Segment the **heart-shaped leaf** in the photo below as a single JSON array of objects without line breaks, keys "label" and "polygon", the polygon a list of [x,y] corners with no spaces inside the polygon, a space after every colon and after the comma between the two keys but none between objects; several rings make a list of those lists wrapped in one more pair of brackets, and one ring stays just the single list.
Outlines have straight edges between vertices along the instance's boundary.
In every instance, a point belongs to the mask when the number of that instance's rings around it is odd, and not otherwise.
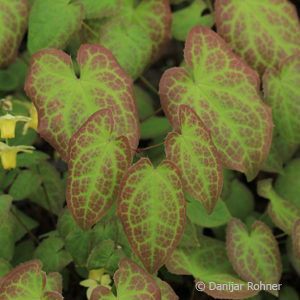
[{"label": "heart-shaped leaf", "polygon": [[124,230],[133,250],[139,258],[149,273],[154,273],[161,267],[168,258],[178,243],[184,229],[185,224],[186,212],[185,201],[180,177],[177,169],[173,163],[169,161],[165,161],[160,164],[157,169],[154,169],[149,159],[143,157],[127,171],[122,180],[119,196],[117,212],[122,222]]},{"label": "heart-shaped leaf", "polygon": [[[255,221],[252,226],[250,235],[246,226],[238,219],[232,218],[228,224],[227,229],[227,235],[226,240],[228,255],[236,271],[245,281],[257,283],[261,282],[265,284],[278,284],[281,274],[281,269],[280,254],[277,242],[268,226],[259,221]],[[272,290],[271,288],[270,292],[278,295],[278,291]]]},{"label": "heart-shaped leaf", "polygon": [[161,278],[156,277],[155,280],[159,287],[160,287],[161,293],[161,300],[179,300],[178,296],[175,293],[171,287],[167,282],[160,279]]},{"label": "heart-shaped leaf", "polygon": [[139,137],[139,127],[136,103],[133,88],[132,81],[128,76],[121,68],[111,53],[106,49],[99,45],[82,45],[78,52],[78,62],[80,70],[80,80],[75,75],[73,69],[71,57],[59,50],[40,50],[32,56],[31,64],[26,81],[25,88],[27,95],[33,100],[38,111],[39,119],[39,132],[51,145],[57,149],[66,161],[68,157],[68,146],[69,140],[74,133],[76,133],[89,116],[100,109],[111,108],[114,115],[115,129],[118,135],[123,135],[127,137],[132,148],[136,149]]},{"label": "heart-shaped leaf", "polygon": [[70,152],[67,191],[67,202],[74,218],[78,224],[83,230],[87,230],[103,216],[117,198],[118,190],[123,175],[131,164],[132,154],[128,140],[124,136],[116,137],[116,133],[114,130],[114,122],[111,110],[105,109],[93,114],[70,140],[69,149]]},{"label": "heart-shaped leaf", "polygon": [[81,35],[84,42],[96,42],[110,49],[126,72],[134,79],[138,78],[143,72],[146,67],[153,61],[158,58],[164,46],[171,36],[171,23],[172,17],[168,0],[143,0],[138,3],[132,0],[122,1],[122,3],[119,14],[105,21],[101,20],[88,24],[93,28],[95,32],[99,33],[99,38],[95,38],[95,36],[89,37],[89,32],[83,31]]},{"label": "heart-shaped leaf", "polygon": [[217,156],[217,150],[211,139],[209,132],[193,109],[185,105],[178,106],[178,116],[180,129],[179,133],[175,132],[169,133],[166,139],[165,146],[166,157],[173,162],[178,168],[180,172],[184,187],[188,193],[201,202],[206,209],[208,215],[212,213],[222,190],[222,185],[223,181],[221,164]]},{"label": "heart-shaped leaf", "polygon": [[300,261],[300,218],[299,218],[295,221],[293,229],[293,239],[295,251],[297,257]]},{"label": "heart-shaped leaf", "polygon": [[[169,271],[175,274],[182,275],[193,275],[196,279],[196,281],[200,281],[204,283],[204,285],[200,285],[200,288],[204,288],[204,292],[215,298],[222,299],[243,299],[254,295],[258,292],[247,288],[247,283],[240,279],[235,272],[227,256],[225,243],[221,241],[211,238],[202,235],[199,239],[200,246],[196,247],[192,247],[176,248],[167,262],[166,265]],[[231,287],[235,284],[239,284],[239,289],[232,292]],[[224,288],[220,289],[215,288],[217,284],[222,284]]]},{"label": "heart-shaped leaf", "polygon": [[279,134],[287,143],[300,143],[300,121],[298,117],[300,110],[300,92],[299,88],[300,82],[300,54],[298,55],[292,56],[285,59],[279,64],[279,70],[272,68],[267,69],[263,77],[264,97],[265,101],[272,109],[273,120]]},{"label": "heart-shaped leaf", "polygon": [[62,293],[62,276],[60,273],[56,272],[52,272],[47,275],[47,280],[46,284],[45,291],[52,291],[60,293]]},{"label": "heart-shaped leaf", "polygon": [[62,49],[68,44],[74,34],[80,30],[83,17],[83,6],[81,2],[74,3],[70,3],[70,0],[36,0],[30,12],[28,35],[28,43],[27,45],[29,50],[32,54],[41,49],[47,48]]},{"label": "heart-shaped leaf", "polygon": [[28,21],[29,13],[29,6],[27,0],[2,0],[0,4],[0,69],[6,67],[16,59],[17,55],[18,48],[22,40],[24,34],[26,30]]},{"label": "heart-shaped leaf", "polygon": [[233,49],[240,56],[252,67],[262,75],[267,67],[272,66],[276,67],[286,57],[296,53],[300,53],[300,26],[299,21],[295,7],[287,0],[267,0],[263,1],[249,0],[238,1],[234,0],[216,0],[215,4],[217,31]]},{"label": "heart-shaped leaf", "polygon": [[204,124],[209,130],[223,166],[243,172],[247,175],[248,180],[252,180],[258,172],[269,150],[271,142],[273,125],[270,108],[263,104],[259,92],[259,75],[251,69],[227,47],[225,43],[216,33],[209,29],[198,25],[192,29],[187,39],[185,49],[185,59],[191,71],[191,75],[183,68],[171,68],[164,73],[160,83],[160,95],[163,108],[172,125],[177,131],[181,126],[177,115],[178,105],[185,104],[193,108]]},{"label": "heart-shaped leaf", "polygon": [[91,300],[113,300],[117,299],[113,294],[110,289],[104,286],[97,286],[97,287],[93,289],[90,299]]},{"label": "heart-shaped leaf", "polygon": [[1,195],[0,198],[0,228],[5,221],[8,216],[11,206],[13,198],[9,195]]},{"label": "heart-shaped leaf", "polygon": [[122,0],[100,0],[102,1],[96,0],[80,0],[84,5],[84,14],[86,19],[103,18],[108,17],[110,16],[118,13],[120,9]]},{"label": "heart-shaped leaf", "polygon": [[59,292],[46,290],[47,277],[45,272],[42,271],[42,266],[40,261],[36,260],[32,260],[18,266],[1,279],[0,284],[0,300],[30,300],[34,299],[53,300],[58,300],[63,299]]},{"label": "heart-shaped leaf", "polygon": [[298,217],[300,219],[300,208],[292,202],[287,200],[289,198],[281,197],[275,192],[272,187],[272,179],[266,179],[258,182],[257,191],[260,196],[269,199],[271,202],[268,207],[268,210],[274,222],[277,226],[288,234],[292,235],[294,223]]},{"label": "heart-shaped leaf", "polygon": [[123,258],[119,264],[119,269],[114,276],[114,280],[116,284],[118,296],[118,299],[122,300],[133,299],[158,300],[161,300],[161,292],[159,287],[153,278],[139,266],[139,265],[127,258]]}]

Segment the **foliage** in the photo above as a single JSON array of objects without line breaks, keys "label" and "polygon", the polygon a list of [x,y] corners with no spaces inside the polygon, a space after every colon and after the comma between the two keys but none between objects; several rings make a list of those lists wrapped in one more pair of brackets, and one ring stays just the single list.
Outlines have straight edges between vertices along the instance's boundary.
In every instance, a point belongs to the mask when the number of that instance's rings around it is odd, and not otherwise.
[{"label": "foliage", "polygon": [[0,300],[65,299],[114,300],[194,300],[202,297],[228,299],[296,299],[300,270],[300,203],[298,193],[300,185],[300,22],[295,6],[287,0],[0,0]]}]

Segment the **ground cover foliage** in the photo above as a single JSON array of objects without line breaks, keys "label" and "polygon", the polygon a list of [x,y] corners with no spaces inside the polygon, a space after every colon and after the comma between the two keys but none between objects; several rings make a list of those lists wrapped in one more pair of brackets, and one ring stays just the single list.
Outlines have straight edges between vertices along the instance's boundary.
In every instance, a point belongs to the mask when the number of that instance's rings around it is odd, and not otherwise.
[{"label": "ground cover foliage", "polygon": [[298,299],[300,264],[300,151],[300,24],[295,1],[279,0],[5,0],[0,0],[0,300],[58,300],[63,299],[122,300],[273,299]]}]

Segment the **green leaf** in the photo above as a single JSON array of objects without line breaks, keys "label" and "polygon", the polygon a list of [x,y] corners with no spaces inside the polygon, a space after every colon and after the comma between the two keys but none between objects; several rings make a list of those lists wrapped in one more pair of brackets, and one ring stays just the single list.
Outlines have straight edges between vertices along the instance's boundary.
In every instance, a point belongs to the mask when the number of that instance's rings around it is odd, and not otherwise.
[{"label": "green leaf", "polygon": [[[5,190],[12,184],[16,177],[19,172],[19,169],[17,168],[10,170],[7,172],[6,172],[5,176],[1,182],[0,181],[1,189]],[[0,166],[1,170],[2,168],[2,166]]]},{"label": "green leaf", "polygon": [[279,296],[279,300],[299,300],[298,294],[296,290],[291,286],[287,285],[284,285],[280,291]]},{"label": "green leaf", "polygon": [[35,151],[31,153],[21,153],[17,155],[17,167],[30,167],[30,166],[39,164],[41,161],[46,160],[50,158],[49,155],[43,152],[39,151]]},{"label": "green leaf", "polygon": [[[226,240],[228,255],[232,263],[234,268],[241,278],[248,282],[270,284],[278,284],[281,276],[282,266],[281,267],[279,247],[276,240],[268,226],[259,221],[255,221],[251,229],[251,233],[249,234],[246,226],[238,219],[232,218],[228,224],[227,229],[227,235]],[[271,288],[268,291],[278,297],[278,291]]]},{"label": "green leaf", "polygon": [[58,219],[57,226],[56,226],[59,233],[61,237],[65,239],[69,233],[70,233],[73,231],[80,230],[80,228],[77,224],[72,216],[72,215],[69,208],[67,207],[65,207],[60,214]]},{"label": "green leaf", "polygon": [[285,166],[283,174],[280,174],[277,178],[274,187],[275,191],[282,197],[283,197],[289,201],[296,205],[300,208],[299,192],[300,182],[300,158],[297,158],[292,160]]},{"label": "green leaf", "polygon": [[225,203],[229,211],[232,216],[240,219],[245,220],[247,216],[249,216],[254,210],[254,197],[252,193],[246,185],[241,182],[237,179],[234,179],[231,183],[231,192],[229,196],[226,200]]},{"label": "green leaf", "polygon": [[65,201],[65,195],[64,188],[62,184],[62,180],[60,174],[53,165],[46,161],[41,161],[37,166],[39,176],[42,178],[42,182],[43,186],[38,187],[38,189],[30,195],[30,200],[36,203],[46,209],[57,215],[62,211],[63,205]]},{"label": "green leaf", "polygon": [[271,142],[273,125],[270,108],[262,102],[259,91],[259,75],[251,69],[229,49],[225,42],[213,31],[200,25],[192,29],[187,39],[185,49],[185,59],[191,70],[192,75],[183,68],[171,68],[165,72],[160,82],[160,94],[162,106],[175,131],[181,127],[177,112],[179,105],[184,104],[193,108],[210,132],[213,141],[218,151],[219,158],[225,167],[245,173],[249,181],[255,177],[268,153]]},{"label": "green leaf", "polygon": [[11,266],[9,262],[2,258],[0,258],[0,279],[10,271],[12,267]]},{"label": "green leaf", "polygon": [[279,0],[275,2],[272,0],[266,0],[262,2],[257,0],[246,0],[242,1],[230,0],[226,1],[216,0],[215,7],[217,31],[239,56],[241,56],[251,67],[255,69],[262,75],[268,66],[278,67],[279,63],[286,57],[296,53],[300,53],[299,49],[300,43],[300,25],[295,6],[286,0]]},{"label": "green leaf", "polygon": [[90,299],[91,300],[115,300],[117,299],[112,293],[110,289],[104,286],[97,286],[97,287],[93,289]]},{"label": "green leaf", "polygon": [[167,282],[160,279],[161,278],[156,277],[155,280],[161,291],[161,300],[179,300],[178,296],[175,293],[171,287]]},{"label": "green leaf", "polygon": [[172,32],[172,36],[176,39],[181,41],[185,41],[191,29],[197,25],[201,25],[207,27],[212,27],[215,22],[214,16],[212,13],[208,14],[202,16],[202,13],[207,9],[207,5],[201,0],[196,0],[188,6],[181,10],[179,10],[173,13]]},{"label": "green leaf", "polygon": [[64,246],[64,242],[61,238],[55,237],[50,237],[43,240],[36,249],[34,254],[34,258],[39,259],[43,264],[43,270],[47,272],[51,272],[60,271],[72,261],[71,255],[66,251],[62,249]]},{"label": "green leaf", "polygon": [[213,212],[209,216],[201,203],[190,195],[186,194],[187,206],[187,215],[193,223],[203,227],[211,228],[220,226],[225,224],[231,219],[231,215],[224,201],[220,197],[218,200]]},{"label": "green leaf", "polygon": [[86,19],[100,18],[109,17],[109,16],[117,14],[119,12],[121,4],[121,0],[100,0],[102,1],[94,0],[80,0],[84,5],[84,14]]},{"label": "green leaf", "polygon": [[43,290],[46,283],[46,275],[41,269],[41,263],[37,260],[32,260],[20,265],[14,269],[3,278],[1,279],[0,286],[0,299],[15,300],[27,300],[40,299],[43,294]]},{"label": "green leaf", "polygon": [[29,12],[29,8],[27,0],[2,0],[0,6],[0,69],[7,67],[10,64],[16,59],[19,46],[21,42],[27,27]]},{"label": "green leaf", "polygon": [[153,278],[146,272],[137,264],[132,261],[128,258],[123,258],[119,264],[119,269],[114,275],[114,279],[117,289],[118,299],[122,300],[133,299],[135,298],[138,299],[161,300],[161,292],[159,287]]},{"label": "green leaf", "polygon": [[27,46],[31,54],[32,54],[41,49],[47,48],[62,49],[68,44],[74,34],[80,30],[83,17],[83,6],[81,2],[73,3],[69,3],[71,0],[36,0],[30,12],[28,35],[28,41]]},{"label": "green leaf", "polygon": [[114,127],[114,121],[112,113],[110,109],[106,109],[94,113],[70,140],[69,149],[70,153],[69,162],[67,193],[67,202],[74,218],[80,227],[84,230],[88,229],[99,220],[108,210],[112,205],[116,198],[122,177],[130,165],[132,160],[132,152],[127,138],[123,136],[117,137]]},{"label": "green leaf", "polygon": [[292,237],[290,236],[289,236],[286,243],[286,249],[288,256],[289,260],[291,264],[294,268],[298,275],[300,275],[300,259],[297,257],[296,252],[293,245]]},{"label": "green leaf", "polygon": [[[169,272],[180,275],[193,275],[197,281],[202,281],[205,285],[204,292],[213,297],[223,299],[225,298],[232,299],[232,292],[230,289],[230,285],[239,284],[239,290],[235,290],[234,293],[236,299],[243,299],[255,295],[258,291],[253,291],[247,288],[247,283],[241,280],[235,273],[227,256],[225,243],[221,241],[211,238],[202,235],[199,241],[200,247],[194,247],[176,248],[169,259],[166,264]],[[209,283],[222,284],[227,284],[229,287],[222,290],[217,290],[214,285],[210,288]]]},{"label": "green leaf", "polygon": [[165,150],[167,158],[173,162],[179,169],[183,183],[184,189],[196,199],[200,201],[206,209],[208,214],[212,213],[219,197],[222,189],[223,180],[221,164],[218,158],[217,149],[213,143],[209,132],[193,109],[184,105],[178,106],[179,131],[168,134],[165,144]]},{"label": "green leaf", "polygon": [[293,242],[296,256],[300,261],[300,218],[299,218],[295,221],[293,229]]},{"label": "green leaf", "polygon": [[[75,76],[72,65],[71,58],[63,52],[58,50],[42,50],[36,53],[32,56],[31,63],[25,85],[25,89],[27,94],[33,101],[38,111],[39,117],[39,132],[62,156],[66,161],[68,158],[68,146],[69,140],[79,129],[88,118],[91,115],[97,111],[108,107],[114,112],[115,128],[116,134],[126,136],[129,140],[132,148],[136,149],[139,137],[139,128],[137,112],[137,108],[132,85],[132,81],[121,68],[111,53],[101,45],[82,45],[79,50],[77,59],[80,70],[80,80]],[[57,86],[59,81],[59,89]]]},{"label": "green leaf", "polygon": [[300,123],[297,112],[300,111],[300,91],[299,87],[300,83],[300,54],[298,55],[292,56],[285,59],[280,63],[279,69],[272,68],[268,68],[264,74],[263,78],[264,98],[265,103],[269,105],[272,109],[273,120],[279,134],[288,143],[300,143]]},{"label": "green leaf", "polygon": [[[150,63],[158,58],[164,46],[171,36],[171,24],[172,16],[170,10],[169,4],[167,0],[142,0],[136,5],[135,1],[122,1],[122,5],[119,14],[105,22],[101,20],[95,26],[94,32],[99,32],[99,39],[84,39],[84,42],[96,42],[108,48],[112,52],[126,72],[134,79],[138,78],[142,74],[144,70]],[[83,33],[83,37],[88,34]]]},{"label": "green leaf", "polygon": [[32,240],[28,239],[17,244],[15,248],[14,255],[14,256],[11,262],[13,266],[17,266],[20,264],[30,260],[33,258],[33,254],[35,247],[35,245]]},{"label": "green leaf", "polygon": [[140,120],[142,120],[154,112],[153,103],[153,101],[150,95],[143,89],[139,86],[135,84],[134,87],[134,91],[136,98],[138,109],[138,115]]},{"label": "green leaf", "polygon": [[117,211],[122,223],[124,230],[133,250],[149,273],[154,273],[164,264],[178,243],[184,229],[186,213],[185,201],[180,177],[177,169],[173,163],[169,161],[164,161],[155,170],[148,158],[142,158],[127,171],[122,180],[119,196]]},{"label": "green leaf", "polygon": [[170,130],[171,132],[171,126],[169,120],[165,117],[157,117],[155,116],[141,123],[140,134],[140,138],[143,139],[151,139],[167,134]]},{"label": "green leaf", "polygon": [[12,197],[9,195],[0,195],[0,229],[1,227],[7,218],[11,207],[12,201]]},{"label": "green leaf", "polygon": [[293,202],[289,201],[288,198],[284,198],[280,196],[273,190],[272,185],[272,179],[264,179],[266,180],[259,181],[257,191],[260,196],[269,199],[271,202],[268,207],[268,210],[275,224],[286,233],[291,235],[293,231],[293,226],[296,219],[300,217],[300,207],[296,206]]},{"label": "green leaf", "polygon": [[25,171],[20,171],[20,172],[10,188],[9,193],[13,198],[14,201],[22,200],[28,198],[38,187],[41,184],[42,180],[40,176],[28,170],[23,170]]},{"label": "green leaf", "polygon": [[15,241],[16,224],[14,216],[13,216],[10,212],[5,220],[5,221],[0,227],[0,246],[1,244],[0,251],[0,258],[4,258],[5,260],[10,261],[12,258],[14,253]]}]

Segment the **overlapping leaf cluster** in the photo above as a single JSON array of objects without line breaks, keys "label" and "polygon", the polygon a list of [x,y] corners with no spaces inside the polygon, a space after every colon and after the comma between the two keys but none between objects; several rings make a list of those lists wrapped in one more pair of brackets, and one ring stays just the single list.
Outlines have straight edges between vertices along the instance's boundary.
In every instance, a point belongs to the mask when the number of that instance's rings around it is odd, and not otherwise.
[{"label": "overlapping leaf cluster", "polygon": [[[163,299],[174,300],[179,298],[165,279],[171,274],[190,275],[207,285],[204,292],[215,298],[245,298],[255,296],[260,291],[247,289],[247,282],[279,284],[282,272],[290,267],[282,265],[276,232],[289,237],[285,241],[289,260],[299,275],[300,271],[300,205],[297,190],[300,185],[300,165],[297,150],[300,143],[299,103],[300,95],[300,24],[295,8],[288,0],[242,0],[189,1],[173,0],[0,0],[0,94],[4,96],[1,115],[27,115],[31,99],[38,113],[38,132],[58,153],[68,166],[63,179],[53,164],[47,162],[48,155],[38,152],[18,154],[15,169],[0,172],[0,244],[5,246],[0,248],[0,299],[62,299],[61,273],[72,261],[78,274],[85,279],[80,284],[88,288],[87,295],[91,300],[110,299]],[[183,60],[180,67],[172,65],[160,77],[158,96],[142,75],[163,56],[170,38],[185,42]],[[38,226],[37,222],[16,208],[25,199],[50,212],[54,224],[58,218],[56,230],[36,238],[30,232],[31,240],[19,240],[29,231]],[[16,126],[16,137],[9,142],[1,139],[1,146],[34,145],[35,133],[27,129]],[[266,209],[254,210],[256,198],[245,183],[242,172],[248,181],[258,180],[257,195],[270,200]],[[243,287],[235,292],[208,288],[210,281],[219,284],[235,283]],[[162,108],[165,116],[156,116],[153,97]],[[26,50],[15,59],[27,28],[28,33],[21,46],[26,45]],[[0,153],[4,168],[6,147],[2,146]],[[2,135],[9,125],[3,121],[0,129]],[[209,228],[214,237],[205,236],[204,228]],[[141,87],[141,80],[151,90],[150,94]],[[139,148],[140,139],[149,148]],[[267,289],[269,293],[278,296],[278,291]],[[273,179],[262,171],[274,173]],[[22,257],[22,249],[27,249]]]}]

